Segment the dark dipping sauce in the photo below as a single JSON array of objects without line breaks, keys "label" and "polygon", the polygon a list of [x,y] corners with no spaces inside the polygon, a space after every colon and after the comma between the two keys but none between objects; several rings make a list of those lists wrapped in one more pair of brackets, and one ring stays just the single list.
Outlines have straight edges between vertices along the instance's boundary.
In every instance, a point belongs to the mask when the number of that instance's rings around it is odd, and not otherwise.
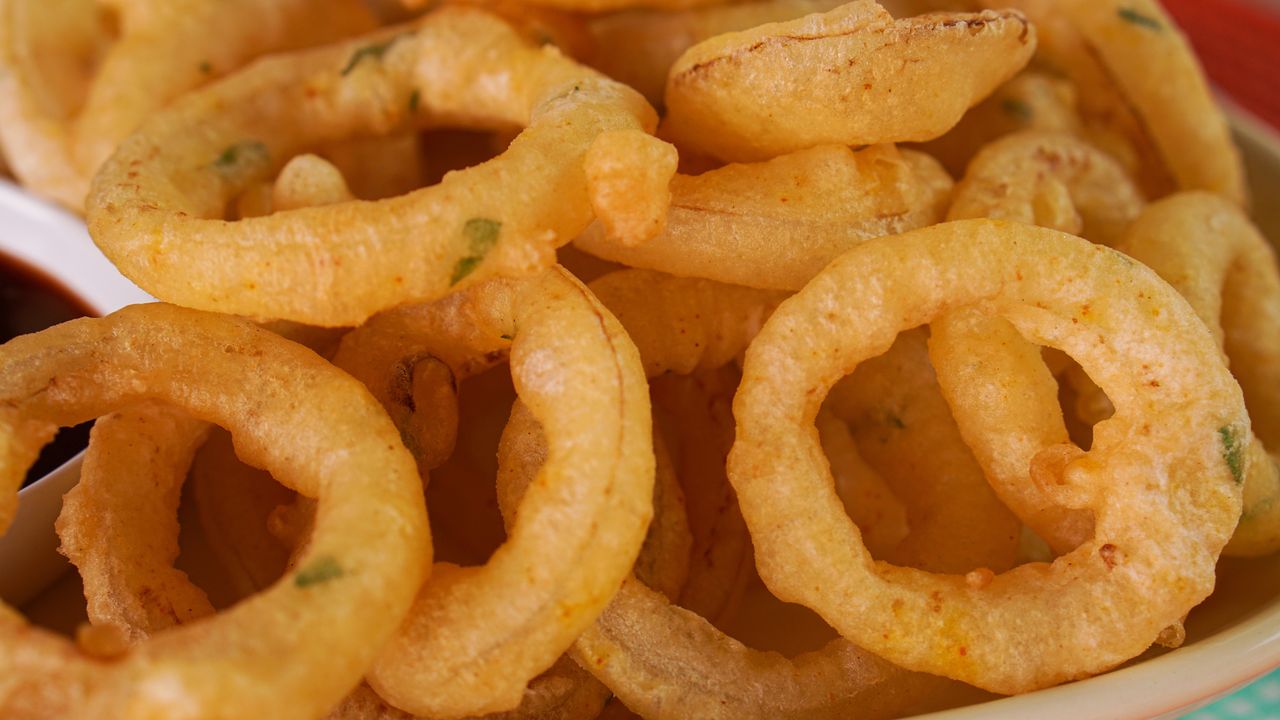
[{"label": "dark dipping sauce", "polygon": [[[7,254],[0,253],[0,342],[6,342],[19,335],[36,332],[68,320],[97,314],[86,302],[45,272]],[[61,429],[53,441],[45,446],[23,481],[24,487],[53,471],[86,447],[92,421],[74,427]]]}]

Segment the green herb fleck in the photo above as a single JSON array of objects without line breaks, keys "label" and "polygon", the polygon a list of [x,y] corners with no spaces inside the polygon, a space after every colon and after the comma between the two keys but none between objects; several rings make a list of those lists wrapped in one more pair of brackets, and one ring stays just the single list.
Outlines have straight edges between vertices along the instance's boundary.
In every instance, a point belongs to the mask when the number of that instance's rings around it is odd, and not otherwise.
[{"label": "green herb fleck", "polygon": [[1030,105],[1019,99],[1015,98],[1004,98],[1001,102],[1001,108],[1009,116],[1022,123],[1029,123],[1033,119],[1034,113]]},{"label": "green herb fleck", "polygon": [[536,33],[535,41],[539,46],[556,45],[554,38],[548,33],[539,29]]},{"label": "green herb fleck", "polygon": [[408,109],[411,114],[416,113],[419,107],[421,99],[420,91],[416,89],[412,91],[409,97],[408,104]]},{"label": "green herb fleck", "polygon": [[1157,19],[1144,14],[1130,7],[1123,7],[1118,10],[1118,14],[1121,19],[1135,25],[1157,31],[1162,31],[1164,28],[1162,23]]},{"label": "green herb fleck", "polygon": [[1243,470],[1244,459],[1243,455],[1244,449],[1237,431],[1232,426],[1222,426],[1218,431],[1223,443],[1223,455],[1229,469],[1236,483],[1241,485],[1244,481]]},{"label": "green herb fleck", "polygon": [[468,254],[457,261],[451,277],[450,285],[455,285],[469,275],[478,267],[485,257],[497,244],[502,224],[498,221],[492,219],[479,217],[470,219],[464,224],[463,233],[468,242]]},{"label": "green herb fleck", "polygon": [[213,167],[224,174],[236,174],[264,167],[269,164],[269,152],[265,144],[259,141],[247,140],[227,147],[212,163]]},{"label": "green herb fleck", "polygon": [[503,340],[509,341],[513,339],[513,336],[512,336],[508,334],[501,334],[500,337]]},{"label": "green herb fleck", "polygon": [[891,412],[886,414],[886,418],[889,424],[898,429],[905,429],[905,423],[899,416]]},{"label": "green herb fleck", "polygon": [[211,64],[207,61],[204,61],[199,64],[198,68],[201,73],[207,75],[212,73],[213,69]]},{"label": "green herb fleck", "polygon": [[304,588],[324,583],[342,576],[344,571],[335,558],[329,555],[325,555],[318,558],[309,565],[301,570],[295,575],[294,582],[297,587]]},{"label": "green herb fleck", "polygon": [[341,76],[346,76],[356,68],[360,63],[366,59],[381,59],[394,44],[404,37],[404,35],[398,35],[385,42],[363,46],[359,48],[354,52],[341,72]]}]

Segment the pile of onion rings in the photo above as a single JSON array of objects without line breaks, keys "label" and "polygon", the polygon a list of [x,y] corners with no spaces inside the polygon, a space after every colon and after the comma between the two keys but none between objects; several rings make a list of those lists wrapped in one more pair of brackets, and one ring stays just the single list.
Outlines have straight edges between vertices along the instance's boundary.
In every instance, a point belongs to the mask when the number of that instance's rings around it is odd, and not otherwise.
[{"label": "pile of onion rings", "polygon": [[1154,1],[1016,0],[537,0],[328,0],[324,3],[0,1],[0,148],[16,181],[85,215],[94,242],[122,273],[161,301],[54,327],[0,345],[0,467],[13,492],[0,501],[0,528],[12,522],[22,474],[59,427],[97,417],[77,485],[65,498],[55,531],[84,588],[85,618],[70,642],[3,612],[0,711],[5,717],[587,720],[591,718],[897,718],[1027,692],[1106,672],[1158,646],[1177,648],[1214,585],[1219,555],[1270,555],[1280,543],[1280,275],[1274,251],[1248,218],[1240,160],[1188,45]]}]

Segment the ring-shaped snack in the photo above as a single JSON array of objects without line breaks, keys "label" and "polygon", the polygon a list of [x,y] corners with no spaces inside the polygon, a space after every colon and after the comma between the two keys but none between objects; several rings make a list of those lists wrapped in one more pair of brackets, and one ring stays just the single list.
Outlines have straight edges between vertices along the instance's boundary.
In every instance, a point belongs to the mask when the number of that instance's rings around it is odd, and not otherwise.
[{"label": "ring-shaped snack", "polygon": [[714,370],[695,371],[689,375],[669,374],[650,378],[650,395],[658,427],[662,431],[683,491],[687,522],[692,540],[691,555],[686,580],[679,595],[679,605],[715,623],[722,621],[736,609],[754,572],[754,566],[749,536],[723,466],[733,439],[732,397],[739,375],[735,364]]},{"label": "ring-shaped snack", "polygon": [[1072,551],[1094,535],[1093,513],[1057,503],[1052,486],[1043,486],[1034,471],[1033,459],[1046,447],[1063,446],[1071,441],[1059,398],[1059,384],[1044,361],[1040,347],[1026,339],[1007,321],[972,308],[961,308],[935,318],[930,325],[929,354],[936,369],[938,381],[965,440],[985,472],[990,485],[1009,508],[1058,555]]},{"label": "ring-shaped snack", "polygon": [[[969,110],[955,127],[941,137],[915,147],[935,157],[954,177],[962,177],[975,154],[990,143],[1012,133],[1027,130],[1038,130],[1079,134],[1082,128],[1076,100],[1077,94],[1074,85],[1066,78],[1029,68],[998,88],[985,100]],[[1043,48],[1044,38],[1043,29],[1036,27]]]},{"label": "ring-shaped snack", "polygon": [[[957,685],[945,679],[902,671],[843,640],[836,639],[821,649],[790,659],[776,653],[753,650],[721,632],[700,615],[676,605],[633,576],[628,578],[600,617],[578,637],[571,652],[580,664],[604,683],[632,710],[644,717],[755,718],[897,717],[928,705],[920,699]],[[649,377],[672,373],[684,374],[719,367],[735,360],[785,294],[631,269],[612,273],[590,283],[591,290],[612,310],[635,341]],[[506,467],[499,474],[499,483],[518,488],[533,470],[527,462],[524,467]],[[514,413],[506,434],[530,434],[530,421]]]},{"label": "ring-shaped snack", "polygon": [[164,632],[106,663],[88,658],[61,639],[27,626],[14,611],[4,606],[0,635],[7,648],[0,663],[6,680],[0,702],[4,717],[147,718],[179,714],[190,718],[253,717],[311,718],[320,715],[353,686],[406,614],[432,555],[420,484],[413,461],[386,415],[364,388],[308,350],[243,321],[165,305],[132,306],[102,319],[75,320],[0,346],[0,394],[6,401],[0,417],[0,474],[7,489],[0,516],[9,524],[24,471],[55,430],[142,400],[164,400],[232,430],[238,451],[292,488],[319,501],[315,535],[296,569],[268,590],[204,622]]},{"label": "ring-shaped snack", "polygon": [[[661,436],[655,426],[654,445],[656,459],[653,503],[654,514],[633,570],[634,575],[673,601],[680,594],[690,571],[691,536],[682,490]],[[551,669],[530,682],[520,707],[490,720],[577,720],[597,717],[613,693],[565,653]],[[547,444],[540,426],[523,403],[516,401],[499,445],[497,490],[499,507],[505,526],[510,527],[518,513],[520,500],[546,459]]]},{"label": "ring-shaped snack", "polygon": [[1083,137],[1119,161],[1149,197],[1158,197],[1177,188],[1144,123],[1096,51],[1062,12],[1060,0],[978,0],[980,7],[999,9],[1014,8],[1024,13],[1037,29],[1037,48],[1031,66],[1064,78],[1075,90]]},{"label": "ring-shaped snack", "polygon": [[842,4],[845,0],[759,0],[751,2],[709,5],[681,10],[668,11],[639,8],[592,17],[586,19],[586,30],[592,40],[585,62],[642,93],[656,107],[662,107],[664,90],[670,68],[685,51],[694,44],[723,33],[744,30],[764,24],[791,20],[809,14],[828,11]]},{"label": "ring-shaped snack", "polygon": [[[689,564],[689,533],[681,491],[660,438],[655,434],[656,477],[654,487],[654,516],[636,562],[636,572],[642,574],[669,596],[674,596],[683,585]],[[518,707],[510,710],[483,715],[483,720],[584,720],[597,717],[612,695],[608,689],[583,669],[566,654],[530,682]],[[513,406],[512,415],[521,419],[506,425],[511,431],[503,433],[498,451],[500,472],[519,474],[520,488],[499,482],[498,489],[508,491],[498,496],[499,509],[508,525],[518,507],[519,497],[546,458],[546,442],[540,426],[523,404],[518,401]],[[326,720],[409,720],[414,717],[391,706],[365,683],[326,715]],[[438,482],[438,474],[432,480]]]},{"label": "ring-shaped snack", "polygon": [[87,617],[93,625],[113,625],[134,642],[172,626],[215,614],[206,593],[173,566],[179,552],[178,508],[183,484],[197,452],[210,434],[210,425],[169,404],[150,402],[124,408],[95,421],[78,482],[65,496],[56,525],[61,551],[79,571],[87,604]]},{"label": "ring-shaped snack", "polygon": [[[1000,499],[968,444],[941,390],[935,368],[931,365],[924,328],[901,333],[886,353],[861,363],[852,373],[835,384],[823,405],[853,429],[860,453],[905,504],[908,533],[890,552],[879,553],[865,525],[857,525],[873,557],[895,564],[941,573],[1000,572],[1016,564],[1021,522]],[[821,435],[824,420],[820,412],[816,425]]]},{"label": "ring-shaped snack", "polygon": [[732,164],[694,176],[677,174],[671,183],[671,201],[662,232],[640,245],[628,246],[610,237],[599,224],[593,224],[574,241],[575,247],[597,256],[634,267],[752,287],[797,290],[832,259],[865,239],[904,232],[941,221],[950,197],[953,181],[935,160],[922,153],[884,144],[855,151],[845,146],[827,145],[798,151],[763,162]]},{"label": "ring-shaped snack", "polygon": [[1215,99],[1207,77],[1186,37],[1156,0],[1065,0],[1051,4],[1054,10],[1069,19],[1110,78],[1119,87],[1152,140],[1180,189],[1212,191],[1243,207],[1248,201],[1248,189],[1242,160],[1223,111]]},{"label": "ring-shaped snack", "polygon": [[[33,192],[54,199],[75,212],[82,212],[92,177],[121,141],[150,114],[178,96],[241,67],[261,55],[330,42],[375,28],[374,18],[360,0],[155,0],[137,3],[102,0],[12,0],[0,8],[0,144],[6,148],[16,177]],[[70,91],[67,75],[85,71],[86,57],[102,54],[88,75],[77,79],[79,93]],[[105,26],[117,25],[121,36],[113,39]],[[112,24],[107,14],[113,9],[120,16]]]},{"label": "ring-shaped snack", "polygon": [[[1092,514],[1058,506],[1037,483],[1027,481],[1032,457],[1044,447],[1066,443],[1069,437],[1058,399],[1058,384],[1041,359],[1039,348],[1025,340],[1005,321],[967,308],[941,315],[933,320],[929,348],[940,385],[963,435],[999,497],[1058,554],[1069,552],[1093,535]],[[1114,246],[1145,205],[1139,191],[1115,160],[1076,137],[1059,133],[1028,131],[1001,138],[979,151],[957,188],[947,219],[986,218],[1015,221],[1084,236],[1103,245]],[[1086,392],[1098,392],[1086,374],[1072,371],[1067,377]]]},{"label": "ring-shaped snack", "polygon": [[[502,21],[478,9],[453,7],[430,14],[410,29],[389,30],[348,43],[268,59],[183,99],[147,120],[119,149],[95,180],[87,214],[92,236],[122,272],[158,298],[204,309],[332,326],[357,324],[379,310],[410,301],[427,301],[492,275],[531,274],[554,263],[554,250],[579,233],[593,217],[583,160],[597,137],[608,131],[647,132],[656,123],[653,111],[637,93],[563,57],[555,48],[530,45]],[[380,201],[349,201],[227,222],[223,218],[228,201],[300,151],[358,134],[388,134],[411,126],[442,123],[525,128],[495,160],[447,175],[439,184]]]},{"label": "ring-shaped snack", "polygon": [[547,463],[526,496],[505,543],[481,567],[438,566],[431,583],[424,586],[400,632],[385,645],[367,680],[392,705],[416,714],[453,717],[509,710],[520,704],[528,682],[552,665],[602,610],[633,565],[653,512],[654,461],[647,387],[638,354],[619,323],[567,272],[557,266],[527,279],[495,279],[432,303],[406,306],[380,314],[344,338],[334,360],[385,398],[403,392],[402,376],[424,361],[444,363],[460,381],[508,357],[517,394],[544,428],[549,445]]},{"label": "ring-shaped snack", "polygon": [[1012,134],[988,144],[971,161],[963,178],[956,185],[947,220],[982,218],[1018,221],[1086,237],[1095,242],[1113,247],[1128,226],[1141,211],[1145,203],[1139,191],[1119,163],[1071,134],[1032,130]]},{"label": "ring-shaped snack", "polygon": [[[949,223],[865,244],[838,259],[776,311],[748,350],[734,409],[739,429],[728,467],[755,544],[760,575],[778,598],[813,608],[844,637],[905,668],[936,673],[1001,693],[1024,692],[1101,672],[1138,655],[1212,591],[1216,559],[1232,533],[1241,508],[1242,451],[1251,434],[1239,387],[1223,365],[1212,338],[1186,303],[1155,274],[1115,251],[1057,232],[987,219]],[[887,350],[899,332],[966,305],[1005,317],[1033,342],[1060,348],[1076,359],[1116,403],[1117,415],[1097,426],[1091,450],[1059,445],[1036,457],[1056,482],[1059,505],[1092,509],[1097,520],[1094,538],[1050,564],[1028,563],[979,583],[874,562],[837,498],[812,425],[830,385],[863,361]]]},{"label": "ring-shaped snack", "polygon": [[1023,68],[1032,56],[1036,43],[1035,30],[1017,10],[927,14],[896,20],[873,0],[855,0],[827,12],[715,36],[688,49],[670,69],[665,94],[667,111],[662,133],[678,145],[729,161],[755,161],[822,144],[861,145],[932,140],[950,130],[968,110]]},{"label": "ring-shaped snack", "polygon": [[1240,209],[1218,196],[1203,191],[1177,194],[1149,206],[1132,225],[1117,248],[1151,268],[1174,287],[1186,299],[1222,347],[1233,375],[1240,383],[1256,436],[1247,451],[1253,458],[1245,477],[1244,506],[1240,522],[1224,553],[1230,555],[1260,556],[1280,550],[1280,468],[1276,449],[1280,449],[1280,275],[1274,250]]}]

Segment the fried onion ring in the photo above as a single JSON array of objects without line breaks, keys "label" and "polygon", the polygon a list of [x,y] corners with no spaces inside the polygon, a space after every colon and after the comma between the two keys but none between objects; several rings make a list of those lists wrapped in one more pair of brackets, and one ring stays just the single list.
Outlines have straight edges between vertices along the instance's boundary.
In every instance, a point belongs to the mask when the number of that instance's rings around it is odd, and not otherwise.
[{"label": "fried onion ring", "polygon": [[1139,115],[1179,187],[1185,190],[1205,190],[1217,193],[1239,205],[1247,203],[1247,188],[1243,165],[1225,117],[1212,94],[1206,76],[1186,38],[1156,0],[1064,0],[1056,6],[1076,26]]},{"label": "fried onion ring", "polygon": [[[81,573],[89,621],[94,625],[116,625],[132,641],[144,639],[153,633],[215,612],[204,592],[172,565],[179,553],[177,511],[182,483],[196,453],[209,434],[210,424],[195,419],[181,409],[158,403],[144,403],[104,416],[95,423],[81,471],[81,480],[65,497],[56,527],[61,543],[60,550]],[[144,482],[119,482],[121,467]]]},{"label": "fried onion ring", "polygon": [[[865,461],[879,473],[906,508],[908,532],[901,542],[882,555],[876,552],[874,537],[859,525],[867,546],[877,559],[933,572],[961,574],[976,570],[1003,571],[1014,565],[1020,532],[1018,519],[1001,502],[963,438],[929,362],[924,330],[914,330],[902,333],[884,355],[864,361],[847,377],[835,384],[824,405],[852,426]],[[821,412],[816,423],[821,434],[823,424]]]},{"label": "fried onion ring", "polygon": [[512,709],[519,705],[529,680],[552,665],[584,628],[593,622],[633,564],[653,511],[653,459],[647,390],[637,353],[620,326],[587,290],[562,269],[554,268],[524,280],[495,279],[430,304],[410,305],[380,314],[344,338],[334,361],[386,397],[396,395],[403,373],[428,360],[445,364],[459,381],[501,361],[510,350],[511,372],[519,396],[545,428],[550,447],[547,464],[527,496],[507,540],[482,568],[439,565],[431,583],[423,587],[405,624],[383,650],[367,680],[392,705],[417,714],[453,717]]},{"label": "fried onion ring", "polygon": [[[902,667],[953,677],[999,693],[1024,692],[1101,672],[1139,654],[1212,591],[1215,563],[1239,516],[1241,499],[1240,451],[1251,434],[1239,387],[1224,368],[1211,336],[1182,299],[1150,271],[1116,252],[1054,231],[987,220],[954,222],[864,244],[839,258],[776,311],[748,350],[735,407],[738,431],[728,468],[755,543],[759,573],[777,597],[813,608],[844,636]],[[1069,445],[1048,448],[1035,459],[1052,479],[1060,505],[1094,510],[1098,522],[1094,538],[1051,564],[1029,563],[981,582],[874,563],[839,502],[812,426],[826,391],[859,362],[887,350],[900,330],[928,322],[941,313],[971,305],[1005,317],[1030,339],[1071,353],[1115,401],[1118,414],[1095,428],[1094,446],[1087,452]]]},{"label": "fried onion ring", "polygon": [[720,34],[745,30],[767,23],[783,22],[813,13],[829,11],[848,0],[763,0],[672,11],[635,9],[587,19],[587,30],[591,38],[591,49],[585,61],[605,74],[638,90],[656,107],[661,107],[668,73],[679,57],[691,46]]},{"label": "fried onion ring", "polygon": [[[0,21],[0,141],[18,178],[34,192],[52,198],[74,211],[82,211],[93,175],[119,144],[146,117],[175,98],[268,53],[329,42],[374,28],[373,18],[360,0],[287,0],[188,0],[138,3],[14,0],[5,3]],[[106,44],[109,35],[101,28],[95,43],[92,25],[106,23],[103,5],[119,13],[120,37],[108,46],[78,96],[50,103],[49,75],[64,66],[77,67],[85,64],[83,44]],[[58,27],[43,30],[60,39],[42,47],[41,23],[57,23]]]},{"label": "fried onion ring", "polygon": [[[792,660],[777,654],[752,650],[722,633],[699,615],[671,604],[664,596],[633,577],[629,577],[602,616],[574,642],[573,656],[636,712],[645,717],[748,718],[802,718],[847,717],[856,710],[858,717],[894,717],[920,699],[916,691],[954,685],[941,678],[903,672],[842,640]],[[739,354],[780,299],[782,294],[723,285],[704,280],[675,278],[641,270],[625,270],[593,281],[591,288],[614,311],[640,349],[647,373],[653,378],[668,372],[687,373],[723,366]],[[527,463],[500,473],[498,480],[516,488],[527,482],[536,465]],[[515,425],[522,421],[514,415],[507,433],[530,432]]]},{"label": "fried onion ring", "polygon": [[975,154],[990,143],[1006,135],[1023,130],[1038,130],[1078,134],[1082,131],[1074,85],[1068,80],[1043,72],[1028,69],[1000,87],[988,98],[970,110],[953,129],[946,134],[917,148],[926,152],[940,161],[949,173],[957,177],[963,176],[967,167]]},{"label": "fried onion ring", "polygon": [[159,634],[106,664],[86,657],[60,639],[27,626],[15,612],[4,606],[2,669],[5,677],[0,707],[5,717],[275,717],[317,717],[352,687],[409,608],[430,559],[430,541],[417,472],[389,420],[366,390],[311,352],[242,321],[159,304],[132,306],[102,319],[77,320],[12,340],[0,349],[4,396],[3,473],[8,489],[0,515],[8,525],[24,471],[59,425],[74,424],[144,399],[165,400],[233,431],[239,451],[290,487],[319,501],[315,538],[297,569],[270,589],[209,620]]},{"label": "fried onion ring", "polygon": [[696,370],[687,375],[669,373],[650,379],[651,396],[660,429],[664,430],[684,492],[687,519],[693,542],[687,580],[680,593],[678,604],[715,624],[729,616],[737,606],[748,581],[754,574],[750,540],[724,469],[724,460],[733,442],[732,395],[737,385],[738,375],[736,367],[727,365],[714,370]]},{"label": "fried onion ring", "polygon": [[717,36],[689,48],[671,68],[665,95],[667,110],[662,132],[677,144],[729,161],[761,160],[821,144],[865,145],[935,139],[953,127],[964,113],[1023,68],[1035,49],[1035,30],[1018,11],[987,11],[977,14],[937,13],[896,20],[873,0],[856,0],[826,13]]},{"label": "fried onion ring", "polygon": [[964,177],[957,185],[947,220],[986,218],[1017,221],[1083,236],[1112,247],[1145,204],[1142,196],[1121,166],[1107,155],[1072,135],[1042,131],[1022,131],[997,140],[984,147],[972,160]]},{"label": "fried onion ring", "polygon": [[939,316],[932,322],[929,349],[943,394],[954,411],[963,438],[978,460],[995,492],[1031,530],[1044,540],[1055,555],[1067,554],[1094,536],[1094,517],[1089,511],[1061,506],[1052,491],[1028,476],[1041,449],[1066,445],[1071,440],[1058,399],[1060,387],[1042,358],[1041,349],[1024,338],[1010,322],[967,307]]},{"label": "fried onion ring", "polygon": [[[960,310],[937,317],[929,344],[942,392],[955,413],[960,432],[983,468],[997,495],[1057,554],[1066,554],[1093,535],[1092,514],[1056,505],[1051,495],[1026,477],[1034,455],[1044,448],[1069,442],[1069,434],[1058,402],[1059,388],[1042,359],[1040,349],[1023,338],[1006,320],[970,310]],[[1001,138],[978,153],[957,189],[948,219],[982,218],[1013,220],[1079,235],[1112,247],[1145,205],[1138,191],[1115,160],[1070,135],[1029,131]],[[1087,398],[1101,393],[1083,371],[1065,357],[1066,378],[1082,396],[1081,407],[1099,405]],[[985,379],[999,378],[998,385]]]},{"label": "fried onion ring", "polygon": [[1280,274],[1273,249],[1239,208],[1218,197],[1202,191],[1177,194],[1152,205],[1133,223],[1118,249],[1150,267],[1184,296],[1218,342],[1230,363],[1231,372],[1240,383],[1256,437],[1245,452],[1251,455],[1245,480],[1245,504],[1239,526],[1225,552],[1231,555],[1259,556],[1280,550],[1280,471],[1274,448],[1280,448]]},{"label": "fried onion ring", "polygon": [[[332,326],[357,323],[380,310],[412,300],[428,300],[490,276],[532,273],[554,262],[554,249],[581,231],[592,215],[583,160],[596,138],[605,131],[643,132],[654,125],[653,111],[637,93],[561,56],[555,49],[530,46],[503,22],[475,8],[445,8],[426,17],[410,32],[396,30],[313,51],[273,57],[182,100],[147,121],[105,166],[95,182],[88,219],[95,241],[124,274],[156,296],[194,307]],[[227,202],[299,150],[362,133],[388,133],[442,119],[478,126],[526,126],[499,159],[447,175],[440,184],[379,202],[353,201],[230,222],[222,220]]]},{"label": "fried onion ring", "polygon": [[884,557],[901,543],[909,534],[910,530],[905,507],[885,481],[862,457],[849,426],[832,413],[824,411],[819,413],[816,423],[822,448],[829,460],[836,489],[849,516],[859,528],[870,551],[877,557]]},{"label": "fried onion ring", "polygon": [[950,197],[952,180],[933,159],[921,153],[883,145],[855,151],[843,146],[822,146],[785,155],[766,162],[735,164],[693,176],[676,175],[671,185],[672,200],[663,233],[639,246],[629,247],[610,239],[600,226],[593,225],[575,241],[576,248],[630,266],[758,288],[796,290],[836,256],[866,239],[903,232],[940,221]]}]

